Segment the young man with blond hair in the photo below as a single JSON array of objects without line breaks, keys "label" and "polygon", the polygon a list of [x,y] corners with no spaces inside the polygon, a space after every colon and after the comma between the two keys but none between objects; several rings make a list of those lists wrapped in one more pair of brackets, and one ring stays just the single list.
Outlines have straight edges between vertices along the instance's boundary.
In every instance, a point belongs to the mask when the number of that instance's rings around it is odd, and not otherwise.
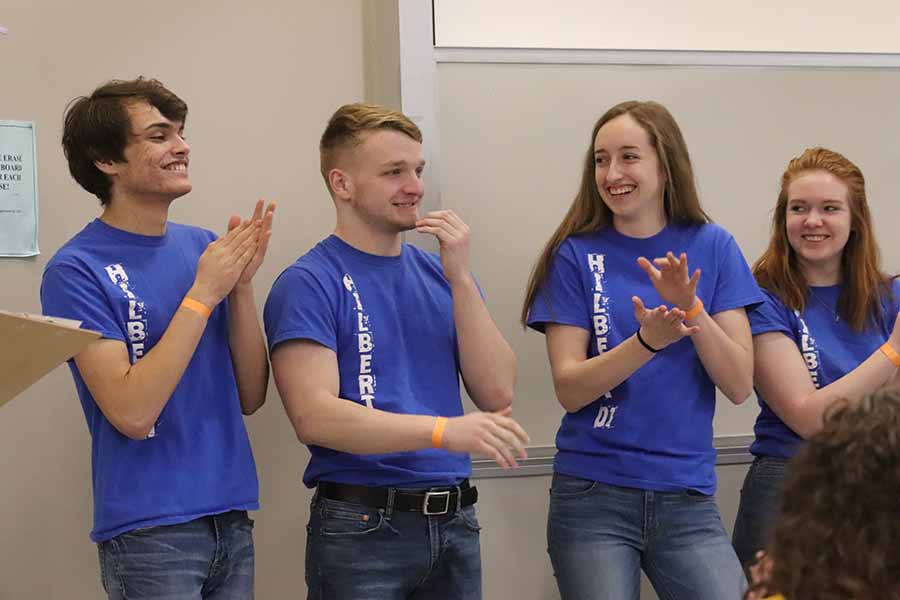
[{"label": "young man with blond hair", "polygon": [[[471,452],[487,455],[504,468],[515,467],[529,438],[510,416],[516,367],[514,354],[491,319],[469,267],[469,228],[451,209],[417,214],[424,194],[422,137],[418,127],[402,114],[379,106],[351,103],[333,114],[320,141],[321,170],[336,208],[336,230],[281,274],[267,299],[264,315],[276,383],[298,437],[312,452],[303,482],[317,488],[310,516],[305,572],[310,598],[390,600],[398,599],[469,600],[481,598],[479,526],[473,509],[478,493],[469,483]],[[438,238],[440,257],[402,242],[402,233],[412,229]],[[463,414],[459,384],[460,376],[479,411]]]}]

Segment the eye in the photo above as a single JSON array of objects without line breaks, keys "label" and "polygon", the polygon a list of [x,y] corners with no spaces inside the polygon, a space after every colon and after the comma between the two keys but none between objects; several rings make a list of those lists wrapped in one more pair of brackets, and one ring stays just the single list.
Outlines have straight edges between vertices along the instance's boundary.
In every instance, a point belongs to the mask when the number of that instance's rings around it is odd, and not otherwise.
[{"label": "eye", "polygon": [[421,178],[422,175],[424,171],[424,167],[419,167],[415,170],[417,177]]},{"label": "eye", "polygon": [[800,205],[793,205],[788,208],[789,212],[796,213],[801,213],[805,211],[805,207]]},{"label": "eye", "polygon": [[388,170],[385,174],[387,175],[394,176],[398,176],[401,172],[402,171],[398,168]]},{"label": "eye", "polygon": [[841,210],[841,207],[840,207],[836,205],[830,205],[825,207],[825,211],[828,212],[837,212]]},{"label": "eye", "polygon": [[598,166],[603,166],[607,164],[608,162],[608,157],[602,156],[596,156],[595,159],[595,164]]},{"label": "eye", "polygon": [[631,153],[627,153],[623,155],[623,159],[631,161],[640,159],[639,158],[639,156],[635,154]]}]

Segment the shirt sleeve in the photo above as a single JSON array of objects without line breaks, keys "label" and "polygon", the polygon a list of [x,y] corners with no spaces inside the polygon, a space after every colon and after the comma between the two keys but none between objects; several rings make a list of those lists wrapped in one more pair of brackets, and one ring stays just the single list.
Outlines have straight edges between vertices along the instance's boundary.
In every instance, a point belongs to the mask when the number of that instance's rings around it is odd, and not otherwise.
[{"label": "shirt sleeve", "polygon": [[92,276],[80,269],[69,265],[51,265],[44,271],[40,292],[42,307],[42,311],[45,315],[81,321],[83,328],[99,332],[103,338],[126,341],[125,333],[107,296]]},{"label": "shirt sleeve", "polygon": [[732,309],[744,307],[750,312],[758,306],[763,300],[763,296],[741,251],[733,237],[722,229],[725,237],[720,255],[714,295],[707,309],[710,315]]},{"label": "shirt sleeve", "polygon": [[277,279],[270,292],[264,308],[264,323],[270,352],[281,342],[299,339],[311,340],[337,352],[337,327],[335,302],[312,272],[303,268],[290,268]]},{"label": "shirt sleeve", "polygon": [[793,337],[794,329],[791,322],[789,309],[776,297],[767,290],[763,290],[764,301],[748,314],[753,336],[771,332],[781,332],[789,337]]},{"label": "shirt sleeve", "polygon": [[529,311],[527,326],[544,333],[546,323],[569,325],[592,331],[589,308],[587,303],[588,299],[571,242],[567,240],[560,247],[551,260],[545,281],[539,286]]}]

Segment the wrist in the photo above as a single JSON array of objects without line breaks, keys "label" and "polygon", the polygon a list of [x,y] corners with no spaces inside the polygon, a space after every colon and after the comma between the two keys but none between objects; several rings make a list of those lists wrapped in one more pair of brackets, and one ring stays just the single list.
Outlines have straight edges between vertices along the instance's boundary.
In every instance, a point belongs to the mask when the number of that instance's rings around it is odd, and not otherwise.
[{"label": "wrist", "polygon": [[444,447],[444,439],[443,441],[444,432],[448,419],[445,417],[436,417],[432,430],[431,437],[431,447],[439,449]]},{"label": "wrist", "polygon": [[208,319],[210,316],[213,308],[203,302],[191,297],[189,294],[183,298],[180,307],[188,310],[198,315],[204,319]]},{"label": "wrist", "polygon": [[252,281],[246,282],[238,282],[229,294],[229,299],[239,299],[253,296],[253,290]]},{"label": "wrist", "polygon": [[642,347],[653,354],[657,353],[664,348],[662,345],[658,345],[653,342],[647,340],[646,336],[641,334],[641,328],[639,328],[635,335],[637,340]]},{"label": "wrist", "polygon": [[893,363],[895,367],[900,367],[900,353],[895,345],[888,340],[878,349]]},{"label": "wrist", "polygon": [[452,289],[464,289],[471,288],[477,290],[474,279],[469,271],[464,270],[457,275],[449,275],[445,273],[445,276]]},{"label": "wrist", "polygon": [[697,296],[695,296],[694,302],[691,307],[685,310],[685,320],[692,320],[698,317],[702,313],[704,309],[704,305],[701,299]]},{"label": "wrist", "polygon": [[195,284],[188,291],[185,297],[190,298],[205,305],[211,309],[215,308],[222,299],[218,297],[203,286]]}]

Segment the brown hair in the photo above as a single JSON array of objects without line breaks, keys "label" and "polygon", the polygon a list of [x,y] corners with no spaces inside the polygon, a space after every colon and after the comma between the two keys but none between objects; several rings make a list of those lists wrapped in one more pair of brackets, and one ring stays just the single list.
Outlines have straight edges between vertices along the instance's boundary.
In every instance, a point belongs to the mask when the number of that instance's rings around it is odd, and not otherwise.
[{"label": "brown hair", "polygon": [[95,162],[125,162],[124,152],[131,132],[131,122],[127,108],[128,104],[144,101],[154,107],[169,120],[184,123],[188,112],[187,104],[157,80],[140,77],[130,81],[112,80],[96,88],[90,96],[81,96],[70,102],[65,111],[62,144],[72,177],[87,191],[98,197],[103,206],[109,204],[112,184],[108,176],[96,167]]},{"label": "brown hair", "polygon": [[858,332],[881,320],[881,296],[891,295],[890,278],[880,271],[880,253],[875,238],[866,196],[864,176],[858,166],[839,153],[820,147],[806,149],[800,156],[791,160],[781,178],[781,187],[772,220],[770,241],[767,249],[753,265],[753,272],[760,286],[772,292],[790,309],[801,311],[805,308],[809,287],[801,268],[796,253],[788,241],[786,223],[789,185],[800,175],[815,171],[827,172],[841,180],[847,187],[851,221],[851,231],[841,257],[841,279],[843,286],[838,303],[838,314]]},{"label": "brown hair", "polygon": [[781,593],[788,600],[900,599],[900,554],[897,550],[897,541],[900,537],[900,504],[897,499],[900,488],[900,388],[886,387],[856,402],[838,401],[825,412],[823,430],[809,439],[790,463],[783,493],[781,511],[775,527],[773,540],[766,554],[770,567],[761,581],[755,581],[747,595]]},{"label": "brown hair", "polygon": [[420,130],[406,115],[386,107],[372,104],[355,103],[342,106],[332,115],[320,140],[320,170],[328,186],[328,173],[334,166],[340,153],[345,150],[354,148],[363,142],[366,134],[379,130],[390,129],[400,132],[421,143],[423,138]]},{"label": "brown hair", "polygon": [[552,258],[564,240],[573,235],[597,231],[612,224],[612,213],[600,197],[595,178],[594,143],[599,130],[608,122],[622,115],[629,115],[643,128],[655,150],[665,178],[663,197],[664,208],[668,223],[685,224],[700,224],[710,222],[710,218],[701,208],[688,149],[678,125],[669,111],[661,104],[651,101],[626,101],[611,108],[594,124],[583,164],[580,187],[565,217],[545,246],[530,275],[520,318],[521,324],[526,325],[529,311],[539,289],[546,279]]}]

